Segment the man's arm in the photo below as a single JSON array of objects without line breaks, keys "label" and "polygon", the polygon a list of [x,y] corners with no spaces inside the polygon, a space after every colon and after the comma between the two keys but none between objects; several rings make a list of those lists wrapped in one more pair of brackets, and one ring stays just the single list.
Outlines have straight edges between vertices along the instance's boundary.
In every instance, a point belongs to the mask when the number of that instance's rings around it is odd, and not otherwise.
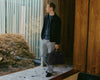
[{"label": "man's arm", "polygon": [[41,35],[41,39],[42,39],[44,32],[45,25],[45,21],[46,17],[44,17],[43,27],[42,28]]}]

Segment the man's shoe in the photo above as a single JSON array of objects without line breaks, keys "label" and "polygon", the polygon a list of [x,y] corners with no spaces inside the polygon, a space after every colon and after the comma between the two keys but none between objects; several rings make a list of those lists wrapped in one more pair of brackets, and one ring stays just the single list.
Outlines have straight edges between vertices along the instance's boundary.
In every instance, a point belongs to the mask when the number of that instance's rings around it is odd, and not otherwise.
[{"label": "man's shoe", "polygon": [[46,67],[46,64],[43,64],[43,67]]},{"label": "man's shoe", "polygon": [[46,77],[51,77],[52,75],[52,73],[48,73],[47,71]]},{"label": "man's shoe", "polygon": [[49,73],[47,70],[46,73]]}]

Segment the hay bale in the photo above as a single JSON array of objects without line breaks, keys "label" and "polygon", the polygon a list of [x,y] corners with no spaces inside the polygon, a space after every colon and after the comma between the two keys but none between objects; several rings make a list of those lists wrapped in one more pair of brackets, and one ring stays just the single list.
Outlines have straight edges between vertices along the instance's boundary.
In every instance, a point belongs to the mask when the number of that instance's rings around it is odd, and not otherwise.
[{"label": "hay bale", "polygon": [[28,44],[22,36],[18,34],[0,34],[0,64],[4,64],[8,65],[17,64],[15,65],[20,64],[20,65],[23,64],[29,64],[27,63],[31,64],[33,59],[35,58],[35,57],[34,53],[31,52]]}]

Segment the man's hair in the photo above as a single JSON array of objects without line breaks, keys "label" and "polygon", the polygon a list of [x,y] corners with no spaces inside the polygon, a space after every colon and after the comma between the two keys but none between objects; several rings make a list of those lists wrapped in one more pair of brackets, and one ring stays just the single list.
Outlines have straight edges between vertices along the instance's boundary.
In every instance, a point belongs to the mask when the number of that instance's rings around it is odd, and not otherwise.
[{"label": "man's hair", "polygon": [[56,6],[53,2],[47,4],[51,5],[49,6],[53,8],[53,12],[55,10]]}]

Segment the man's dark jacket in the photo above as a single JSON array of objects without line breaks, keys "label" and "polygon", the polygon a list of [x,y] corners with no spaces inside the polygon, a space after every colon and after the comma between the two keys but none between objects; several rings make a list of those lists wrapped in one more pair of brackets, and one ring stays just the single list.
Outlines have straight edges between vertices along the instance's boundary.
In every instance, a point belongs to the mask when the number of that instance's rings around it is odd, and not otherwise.
[{"label": "man's dark jacket", "polygon": [[[52,19],[50,25],[50,42],[55,42],[56,44],[60,44],[60,40],[61,30],[61,20],[56,14],[56,12]],[[44,18],[44,22],[41,34],[41,38],[44,39],[45,37],[45,31],[48,24],[47,24],[49,20],[49,14],[47,14]]]}]

